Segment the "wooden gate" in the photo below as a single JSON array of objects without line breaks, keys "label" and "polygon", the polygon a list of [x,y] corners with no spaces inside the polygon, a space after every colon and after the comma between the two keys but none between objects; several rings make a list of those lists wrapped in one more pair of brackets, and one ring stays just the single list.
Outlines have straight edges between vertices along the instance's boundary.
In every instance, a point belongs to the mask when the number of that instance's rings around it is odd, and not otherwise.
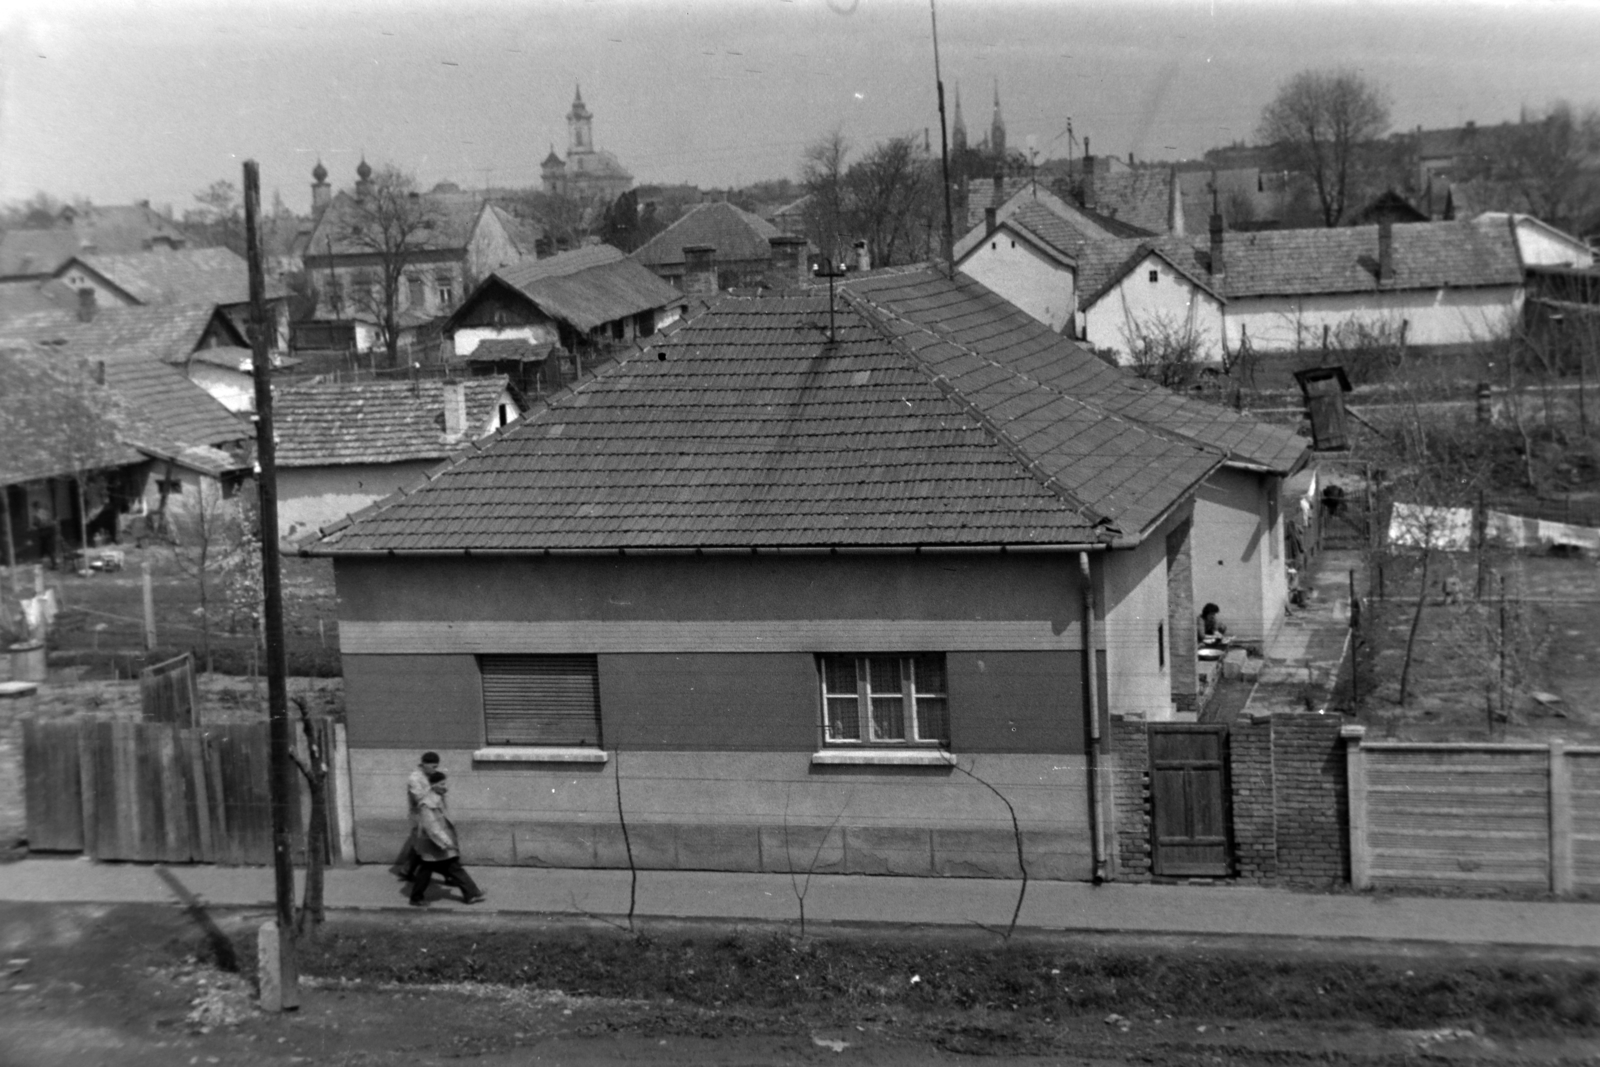
[{"label": "wooden gate", "polygon": [[1221,724],[1155,723],[1148,725],[1152,813],[1153,875],[1171,877],[1225,877],[1232,873],[1226,765],[1227,726]]}]

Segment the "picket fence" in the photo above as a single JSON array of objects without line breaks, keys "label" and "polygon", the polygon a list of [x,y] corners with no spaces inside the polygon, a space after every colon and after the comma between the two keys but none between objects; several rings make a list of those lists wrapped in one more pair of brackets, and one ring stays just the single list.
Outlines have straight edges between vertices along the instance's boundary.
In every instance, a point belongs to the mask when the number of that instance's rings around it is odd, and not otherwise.
[{"label": "picket fence", "polygon": [[[267,722],[184,728],[171,723],[80,717],[22,720],[23,761],[29,849],[33,851],[80,852],[101,860],[248,865],[272,863],[271,809],[268,782],[270,744]],[[348,777],[329,773],[327,806],[329,859],[342,859],[349,834],[341,832],[340,811],[348,809]],[[310,809],[309,788],[297,770],[291,798],[291,823],[296,862],[304,862],[305,818]],[[312,724],[332,769],[342,757],[342,726],[320,718]],[[303,759],[306,741],[296,733],[296,747]]]}]

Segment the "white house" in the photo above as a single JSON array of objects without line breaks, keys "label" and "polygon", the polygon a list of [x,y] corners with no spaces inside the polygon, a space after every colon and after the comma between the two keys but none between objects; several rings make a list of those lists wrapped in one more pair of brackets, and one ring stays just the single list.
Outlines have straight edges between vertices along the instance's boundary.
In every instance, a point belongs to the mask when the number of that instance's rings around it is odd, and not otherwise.
[{"label": "white house", "polygon": [[1511,229],[1524,267],[1567,267],[1579,269],[1591,269],[1594,265],[1594,251],[1581,239],[1546,223],[1531,215],[1517,213],[1487,212],[1476,217],[1474,221],[1482,224],[1507,226]]},{"label": "white house", "polygon": [[1179,237],[1094,243],[1085,248],[1079,259],[1079,314],[1074,336],[1095,348],[1114,350],[1120,363],[1131,363],[1143,345],[1192,341],[1201,360],[1220,361],[1224,324],[1224,302],[1206,268],[1206,254]]},{"label": "white house", "polygon": [[958,270],[1006,297],[1009,301],[1058,332],[1072,328],[1077,304],[1076,286],[1077,258],[1039,235],[1020,218],[1012,216],[989,230],[981,241],[972,244],[965,255],[958,260]]}]

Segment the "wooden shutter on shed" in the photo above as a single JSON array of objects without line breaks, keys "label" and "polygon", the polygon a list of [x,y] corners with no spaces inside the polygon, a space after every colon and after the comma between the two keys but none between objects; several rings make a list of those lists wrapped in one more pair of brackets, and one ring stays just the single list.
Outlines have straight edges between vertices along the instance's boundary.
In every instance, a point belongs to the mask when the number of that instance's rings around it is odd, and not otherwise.
[{"label": "wooden shutter on shed", "polygon": [[479,659],[482,682],[487,744],[492,745],[600,746],[597,661],[594,655],[483,655]]}]

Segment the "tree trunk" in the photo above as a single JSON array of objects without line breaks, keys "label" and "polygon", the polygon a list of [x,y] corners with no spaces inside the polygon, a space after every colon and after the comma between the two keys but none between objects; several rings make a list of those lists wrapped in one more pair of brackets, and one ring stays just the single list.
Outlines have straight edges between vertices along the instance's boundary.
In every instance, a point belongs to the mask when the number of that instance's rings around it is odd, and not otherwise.
[{"label": "tree trunk", "polygon": [[1424,529],[1424,535],[1427,540],[1423,546],[1422,569],[1420,583],[1406,644],[1399,688],[1399,703],[1402,707],[1407,703],[1409,692],[1409,677],[1412,664],[1415,644],[1428,593],[1429,566],[1431,558],[1431,545],[1432,529]]}]

